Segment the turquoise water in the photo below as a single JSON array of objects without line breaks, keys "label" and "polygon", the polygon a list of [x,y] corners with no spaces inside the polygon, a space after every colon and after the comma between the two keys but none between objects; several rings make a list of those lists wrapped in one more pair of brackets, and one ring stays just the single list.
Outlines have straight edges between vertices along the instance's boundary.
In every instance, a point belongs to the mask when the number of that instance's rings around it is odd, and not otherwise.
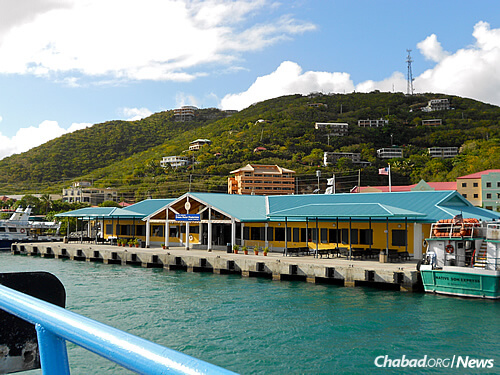
[{"label": "turquoise water", "polygon": [[[242,374],[323,374],[346,373],[498,373],[500,362],[499,320],[500,306],[498,302],[376,290],[367,288],[347,288],[298,282],[282,282],[231,275],[219,275],[134,267],[20,256],[0,252],[0,272],[27,271],[47,271],[56,275],[66,287],[68,309],[168,347]],[[386,355],[395,360],[403,355],[410,359],[433,358],[449,358],[454,355],[494,360],[494,368],[483,370],[439,368],[399,369],[377,368],[374,363],[376,357]],[[69,343],[68,350],[72,374],[130,374],[127,370]]]}]

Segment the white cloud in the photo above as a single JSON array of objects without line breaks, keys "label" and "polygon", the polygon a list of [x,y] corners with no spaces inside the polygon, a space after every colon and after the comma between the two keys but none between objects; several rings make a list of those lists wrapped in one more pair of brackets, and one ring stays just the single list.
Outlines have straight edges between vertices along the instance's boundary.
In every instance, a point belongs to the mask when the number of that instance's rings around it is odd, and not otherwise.
[{"label": "white cloud", "polygon": [[67,0],[62,7],[56,0],[40,0],[32,11],[29,6],[22,6],[18,0],[3,0],[0,6],[0,14],[5,13],[12,16],[9,23],[0,28],[0,73],[12,73],[42,75],[71,75],[60,80],[76,86],[80,83],[74,76],[82,75],[104,80],[110,77],[117,79],[189,81],[204,73],[196,70],[208,63],[228,64],[236,59],[241,51],[256,50],[290,37],[314,29],[314,25],[285,16],[262,24],[252,23],[252,16],[270,9],[272,0],[141,0]]},{"label": "white cloud", "polygon": [[435,67],[426,71],[415,79],[414,86],[418,92],[439,92],[472,98],[493,104],[500,105],[500,61],[500,29],[490,29],[490,25],[484,22],[480,22],[475,25],[473,35],[476,39],[476,43],[472,46],[461,49],[439,61]]},{"label": "white cloud", "polygon": [[312,92],[321,92],[325,93],[336,92],[350,92],[354,90],[354,86],[349,74],[343,73],[313,72],[314,71],[303,72],[301,67],[297,63],[289,61],[285,61],[271,74],[257,78],[247,91],[237,94],[227,94],[221,101],[221,108],[240,110],[256,102],[289,94],[308,94]]},{"label": "white cloud", "polygon": [[2,122],[3,118],[4,117],[0,116],[0,122]]},{"label": "white cloud", "polygon": [[449,52],[444,51],[435,34],[432,34],[424,40],[418,43],[417,47],[427,60],[431,60],[435,62],[439,62],[449,55]]},{"label": "white cloud", "polygon": [[176,107],[179,108],[186,105],[198,107],[200,106],[196,97],[192,95],[189,95],[183,92],[178,92],[176,95]]},{"label": "white cloud", "polygon": [[92,126],[92,124],[86,123],[74,123],[67,129],[60,127],[57,121],[51,121],[47,120],[36,126],[32,126],[19,129],[15,135],[10,138],[0,133],[0,159],[15,154],[21,153],[68,133],[86,128]]},{"label": "white cloud", "polygon": [[149,116],[153,114],[149,109],[142,107],[144,108],[123,108],[121,111],[122,115],[126,117],[126,121],[134,121],[142,119]]},{"label": "white cloud", "polygon": [[[475,44],[459,50],[454,53],[444,51],[434,34],[418,44],[418,48],[425,57],[436,62],[435,66],[414,79],[415,92],[428,92],[443,93],[471,98],[500,106],[500,37],[500,29],[491,29],[489,24],[485,22],[480,22],[475,25],[473,35],[477,39]],[[389,77],[380,81],[374,81],[370,80],[354,85],[348,73],[304,71],[297,63],[285,61],[271,74],[257,78],[253,84],[244,92],[226,95],[221,101],[220,106],[224,109],[235,109],[240,110],[256,102],[288,94],[307,94],[313,92],[337,93],[357,91],[366,92],[377,90],[388,92],[406,92],[407,83],[405,75],[400,72],[395,72]]]}]

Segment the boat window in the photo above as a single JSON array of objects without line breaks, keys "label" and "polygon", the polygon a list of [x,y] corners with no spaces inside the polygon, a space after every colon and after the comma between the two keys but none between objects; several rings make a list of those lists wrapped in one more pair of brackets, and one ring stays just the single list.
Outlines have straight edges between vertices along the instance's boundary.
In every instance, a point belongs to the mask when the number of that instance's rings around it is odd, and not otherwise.
[{"label": "boat window", "polygon": [[5,227],[0,227],[0,232],[5,232]]},{"label": "boat window", "polygon": [[17,232],[16,228],[10,227],[8,228],[9,232]]}]

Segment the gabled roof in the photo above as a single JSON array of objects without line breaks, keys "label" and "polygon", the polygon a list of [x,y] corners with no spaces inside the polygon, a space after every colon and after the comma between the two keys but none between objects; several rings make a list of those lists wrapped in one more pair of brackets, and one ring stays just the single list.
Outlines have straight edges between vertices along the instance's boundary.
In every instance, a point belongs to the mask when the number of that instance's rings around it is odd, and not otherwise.
[{"label": "gabled roof", "polygon": [[[307,212],[307,206],[316,205],[324,205],[339,208],[339,217],[367,217],[368,209],[380,214],[382,209],[387,209],[389,213],[383,217],[401,217],[400,213],[407,211],[409,219],[413,219],[423,222],[434,222],[438,220],[452,218],[456,213],[464,212],[464,217],[473,217],[484,220],[500,219],[500,215],[491,211],[475,207],[456,191],[420,191],[416,192],[369,193],[359,194],[339,194],[268,196],[268,217],[273,218],[278,213],[300,207],[303,212]],[[335,217],[336,213],[330,212],[327,217]],[[319,209],[315,208],[316,212],[319,217]],[[349,206],[349,211],[345,210]],[[376,204],[380,205],[377,209]]]},{"label": "gabled roof", "polygon": [[122,219],[141,219],[148,214],[158,208],[166,205],[175,199],[149,199],[142,201],[124,208],[110,207],[89,207],[54,215],[58,217],[77,217],[85,220],[89,220],[102,218],[113,219],[111,218]]},{"label": "gabled roof", "polygon": [[[264,221],[266,220],[266,197],[257,195],[241,195],[231,194],[209,193],[187,193],[193,198],[205,204],[209,205],[241,222]],[[178,199],[181,200],[186,194]]]}]

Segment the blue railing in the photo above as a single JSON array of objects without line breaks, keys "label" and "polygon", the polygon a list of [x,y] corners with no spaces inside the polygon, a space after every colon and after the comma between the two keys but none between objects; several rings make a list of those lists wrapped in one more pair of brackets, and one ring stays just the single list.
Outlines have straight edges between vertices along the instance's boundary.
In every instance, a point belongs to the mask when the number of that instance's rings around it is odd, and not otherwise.
[{"label": "blue railing", "polygon": [[0,308],[14,315],[35,325],[38,339],[41,366],[43,374],[57,375],[70,373],[66,344],[66,340],[97,354],[130,370],[142,374],[235,374],[232,372],[146,340],[106,325],[30,296],[0,285]]}]

